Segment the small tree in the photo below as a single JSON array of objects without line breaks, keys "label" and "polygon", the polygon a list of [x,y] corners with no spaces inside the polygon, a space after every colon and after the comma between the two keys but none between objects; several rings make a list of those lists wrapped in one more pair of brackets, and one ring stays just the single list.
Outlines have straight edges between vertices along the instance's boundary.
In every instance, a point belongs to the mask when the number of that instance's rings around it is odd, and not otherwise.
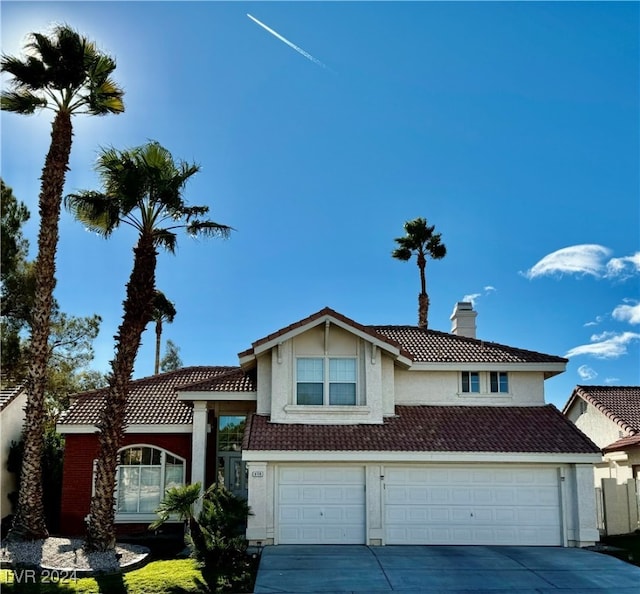
[{"label": "small tree", "polygon": [[[163,322],[172,323],[177,313],[174,303],[170,301],[162,291],[156,290],[153,302],[153,311],[152,318],[155,323],[155,332],[156,336],[155,353],[154,374],[159,374],[161,363],[160,359],[161,341],[163,326]],[[168,347],[169,340],[166,345]]]},{"label": "small tree", "polygon": [[418,316],[418,325],[422,328],[428,328],[428,316],[429,300],[426,288],[426,277],[425,272],[428,254],[432,259],[442,259],[446,254],[446,247],[441,242],[441,233],[434,233],[435,226],[428,226],[426,218],[418,218],[405,222],[404,227],[406,235],[395,239],[399,247],[392,252],[392,257],[407,262],[415,253],[420,273],[421,291],[418,298],[419,303]]},{"label": "small tree", "polygon": [[182,367],[183,363],[179,355],[180,348],[171,340],[167,340],[165,354],[160,363],[160,371],[164,373],[177,370]]}]

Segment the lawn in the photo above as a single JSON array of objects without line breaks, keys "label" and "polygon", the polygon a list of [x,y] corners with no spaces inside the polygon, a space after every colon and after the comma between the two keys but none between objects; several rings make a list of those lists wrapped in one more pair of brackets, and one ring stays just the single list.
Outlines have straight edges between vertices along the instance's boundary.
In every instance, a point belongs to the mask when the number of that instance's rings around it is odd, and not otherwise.
[{"label": "lawn", "polygon": [[177,560],[165,560],[152,562],[140,569],[121,575],[112,575],[95,578],[83,578],[56,583],[35,583],[32,574],[22,574],[23,584],[15,583],[21,574],[14,575],[11,570],[0,570],[0,586],[3,593],[47,594],[51,593],[72,594],[174,594],[207,592],[202,580],[202,576],[192,559],[179,559]]}]

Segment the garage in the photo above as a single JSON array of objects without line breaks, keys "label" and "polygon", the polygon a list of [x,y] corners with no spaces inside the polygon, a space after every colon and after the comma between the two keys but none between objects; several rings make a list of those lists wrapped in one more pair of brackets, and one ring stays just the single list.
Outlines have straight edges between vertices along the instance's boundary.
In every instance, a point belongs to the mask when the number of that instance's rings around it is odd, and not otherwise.
[{"label": "garage", "polygon": [[562,533],[559,472],[557,467],[511,467],[505,466],[496,467],[385,467],[384,510],[386,544],[524,545],[557,546],[563,544]]},{"label": "garage", "polygon": [[283,466],[279,468],[277,493],[278,497],[277,527],[279,544],[365,544],[365,483],[364,466],[317,466],[301,466],[293,467]]}]

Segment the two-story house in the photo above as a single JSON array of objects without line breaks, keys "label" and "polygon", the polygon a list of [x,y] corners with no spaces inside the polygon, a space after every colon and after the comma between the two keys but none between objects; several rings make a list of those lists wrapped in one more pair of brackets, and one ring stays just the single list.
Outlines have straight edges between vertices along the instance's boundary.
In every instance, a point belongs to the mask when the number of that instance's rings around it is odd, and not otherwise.
[{"label": "two-story house", "polygon": [[[115,518],[126,528],[149,522],[166,486],[183,482],[223,482],[230,490],[247,496],[252,513],[248,522],[247,537],[252,544],[484,544],[586,546],[598,540],[591,464],[600,459],[600,450],[554,407],[544,403],[544,380],[565,371],[566,359],[476,339],[476,311],[464,301],[454,308],[451,333],[406,326],[374,326],[361,324],[327,308],[254,342],[251,348],[239,354],[239,367],[191,368],[135,381],[131,385],[125,444],[119,460]],[[79,396],[62,418],[58,429],[67,435],[64,475],[62,521],[68,531],[79,530],[89,507],[93,458],[97,450],[95,424],[104,393],[99,391]]]}]

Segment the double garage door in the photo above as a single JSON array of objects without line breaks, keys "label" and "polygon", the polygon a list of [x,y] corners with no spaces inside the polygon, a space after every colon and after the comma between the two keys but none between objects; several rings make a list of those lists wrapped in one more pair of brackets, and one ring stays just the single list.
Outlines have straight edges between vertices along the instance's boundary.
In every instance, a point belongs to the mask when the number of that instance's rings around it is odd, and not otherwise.
[{"label": "double garage door", "polygon": [[[557,468],[496,467],[387,466],[381,479],[382,521],[385,544],[526,545],[556,546],[562,544],[560,492]],[[364,467],[317,467],[280,467],[278,488],[278,543],[283,544],[364,544],[367,518]]]}]

